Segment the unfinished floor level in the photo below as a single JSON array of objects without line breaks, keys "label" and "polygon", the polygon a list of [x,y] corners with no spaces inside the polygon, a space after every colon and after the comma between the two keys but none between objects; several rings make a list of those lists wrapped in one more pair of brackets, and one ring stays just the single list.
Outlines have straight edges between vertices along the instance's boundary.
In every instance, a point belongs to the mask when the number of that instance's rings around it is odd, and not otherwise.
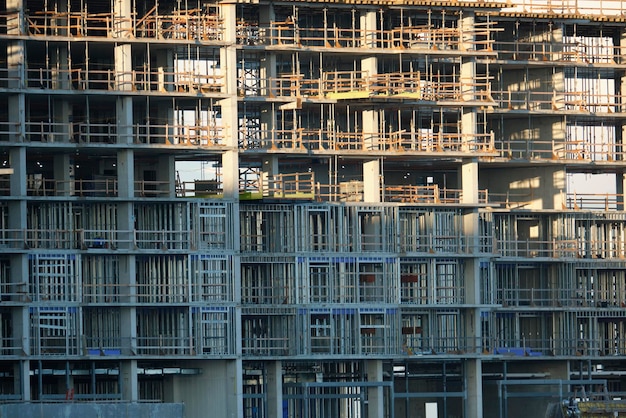
[{"label": "unfinished floor level", "polygon": [[207,415],[228,418],[480,418],[544,416],[548,405],[584,390],[590,396],[626,397],[626,224],[624,136],[626,121],[626,8],[624,1],[528,0],[379,0],[222,2],[202,0],[0,0],[0,415],[39,418],[63,413],[67,416],[202,418]]}]

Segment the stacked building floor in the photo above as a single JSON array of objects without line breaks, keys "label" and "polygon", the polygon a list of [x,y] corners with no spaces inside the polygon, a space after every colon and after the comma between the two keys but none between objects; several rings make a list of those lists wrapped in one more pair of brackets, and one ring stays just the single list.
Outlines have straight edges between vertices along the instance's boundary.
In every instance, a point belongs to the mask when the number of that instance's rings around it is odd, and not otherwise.
[{"label": "stacked building floor", "polygon": [[624,135],[626,119],[626,6],[622,1],[530,0],[339,0],[335,1],[79,0],[0,0],[0,415],[36,418],[63,412],[71,416],[128,417],[360,418],[462,418],[543,416],[548,404],[582,392],[626,396],[626,236]]}]

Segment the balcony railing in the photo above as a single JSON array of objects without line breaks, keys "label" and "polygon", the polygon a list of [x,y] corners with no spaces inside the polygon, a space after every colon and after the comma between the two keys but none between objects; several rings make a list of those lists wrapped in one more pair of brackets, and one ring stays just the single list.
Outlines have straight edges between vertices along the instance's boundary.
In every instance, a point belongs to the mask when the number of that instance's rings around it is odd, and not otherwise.
[{"label": "balcony railing", "polygon": [[[147,91],[166,93],[220,93],[224,86],[224,76],[218,72],[207,74],[182,69],[174,71],[134,69],[130,71],[119,71],[113,68],[79,65],[69,68],[46,68],[45,64],[37,64],[31,62],[24,72],[24,86],[31,88],[61,90],[73,90],[84,91],[95,90],[118,91],[130,91],[134,92]],[[8,86],[20,80],[20,75],[16,70],[6,69],[0,69],[0,83],[4,82]]]},{"label": "balcony railing", "polygon": [[492,98],[498,104],[494,111],[563,111],[593,113],[603,112],[608,113],[623,112],[619,103],[623,103],[623,95],[619,94],[599,93],[595,93],[588,91],[570,91],[566,92],[550,91],[517,91],[509,88],[507,91],[491,91]]},{"label": "balcony railing", "polygon": [[626,6],[622,0],[598,0],[594,1],[578,0],[514,0],[508,3],[512,6],[505,11],[539,14],[570,15],[582,15],[602,17],[613,16],[620,17],[626,15]]},{"label": "balcony railing", "polygon": [[603,45],[590,45],[580,42],[540,42],[510,41],[495,41],[492,46],[497,53],[497,59],[505,60],[524,61],[557,62],[565,62],[581,64],[600,64],[623,63],[622,55],[624,54],[625,47],[621,46]]},{"label": "balcony railing", "polygon": [[158,14],[155,6],[143,16],[138,18],[134,13],[129,17],[123,17],[110,12],[99,13],[44,11],[29,11],[23,17],[18,13],[7,13],[0,15],[0,22],[4,22],[6,32],[20,34],[20,27],[24,27],[27,34],[32,36],[85,37],[113,37],[191,40],[206,42],[214,42],[223,40],[224,34],[224,27],[222,19],[215,13],[197,9],[182,10],[169,14]]},{"label": "balcony railing", "polygon": [[332,151],[341,150],[364,151],[405,151],[429,153],[449,152],[494,154],[494,133],[465,134],[456,132],[408,132],[404,130],[393,132],[376,133],[360,132],[346,132],[324,129],[298,129],[240,130],[239,148],[245,150],[261,149],[270,150],[303,150]]},{"label": "balcony railing", "polygon": [[458,77],[412,72],[390,73],[371,75],[366,72],[356,71],[334,71],[324,73],[318,78],[306,78],[302,75],[296,74],[286,74],[279,77],[255,79],[253,84],[246,78],[240,78],[238,85],[238,95],[243,96],[265,96],[282,98],[286,100],[305,97],[333,99],[337,100],[346,99],[385,97],[386,98],[399,98],[430,101],[471,101],[492,102],[490,89],[491,85],[487,77],[479,76],[471,80],[459,80]]},{"label": "balcony railing", "polygon": [[357,28],[319,27],[298,27],[292,21],[274,22],[267,26],[241,21],[237,28],[237,42],[242,45],[291,46],[311,48],[361,48],[400,49],[417,50],[443,53],[463,50],[490,51],[492,27],[487,24],[479,24],[472,30],[462,30],[456,27],[412,26],[407,26],[384,30],[365,30]]},{"label": "balcony railing", "polygon": [[534,138],[506,139],[494,141],[494,145],[501,157],[512,159],[542,160],[569,160],[570,162],[587,163],[594,161],[599,162],[605,162],[620,161],[626,159],[626,152],[623,151],[621,145],[615,143],[611,143],[607,137],[606,142],[591,143],[590,140],[597,140],[597,138],[593,137],[588,141],[581,139],[575,140],[569,139],[559,140]]},{"label": "balcony railing", "polygon": [[25,131],[21,131],[19,125],[8,122],[0,122],[0,141],[13,141],[17,138],[22,138],[26,141],[43,143],[64,142],[84,144],[116,144],[120,142],[127,143],[131,141],[136,144],[152,144],[209,147],[224,145],[223,142],[225,137],[224,128],[215,124],[192,125],[172,124],[157,124],[153,123],[135,124],[128,126],[121,126],[113,122],[79,122],[65,123],[45,121],[29,121],[24,124]]},{"label": "balcony railing", "polygon": [[77,229],[45,229],[29,228],[27,229],[0,229],[0,248],[11,249],[53,249],[112,250],[187,250],[194,248],[196,240],[196,231],[166,231],[144,230],[99,230]]}]

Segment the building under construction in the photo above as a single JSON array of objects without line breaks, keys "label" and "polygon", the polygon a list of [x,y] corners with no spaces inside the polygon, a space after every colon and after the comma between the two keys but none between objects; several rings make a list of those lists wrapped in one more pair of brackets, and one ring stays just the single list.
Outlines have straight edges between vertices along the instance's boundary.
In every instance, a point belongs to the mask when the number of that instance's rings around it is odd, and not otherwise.
[{"label": "building under construction", "polygon": [[[567,397],[577,387],[626,398],[626,236],[624,135],[626,120],[626,2],[618,0],[338,0],[334,1],[80,0],[0,0],[0,415],[33,418],[54,416],[142,417],[309,418],[460,418],[544,416],[546,405]],[[582,190],[585,179],[595,187]]]}]

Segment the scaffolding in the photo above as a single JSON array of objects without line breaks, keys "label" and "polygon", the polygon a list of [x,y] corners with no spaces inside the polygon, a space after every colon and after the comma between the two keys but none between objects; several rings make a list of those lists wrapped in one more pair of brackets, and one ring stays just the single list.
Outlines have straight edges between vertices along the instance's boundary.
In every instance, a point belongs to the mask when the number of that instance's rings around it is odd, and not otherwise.
[{"label": "scaffolding", "polygon": [[[420,415],[435,404],[448,417],[543,415],[552,395],[539,396],[542,377],[564,397],[577,381],[603,382],[621,397],[626,386],[626,224],[624,186],[626,10],[622,1],[524,0],[291,2],[123,1],[26,0],[8,5],[0,14],[0,394],[1,402],[63,402],[72,408],[86,400],[112,411],[119,402],[153,404],[184,403],[189,418],[206,415],[246,417],[387,417]],[[583,174],[608,176],[590,190],[568,185],[569,177]],[[516,409],[523,397],[534,400]]]}]

